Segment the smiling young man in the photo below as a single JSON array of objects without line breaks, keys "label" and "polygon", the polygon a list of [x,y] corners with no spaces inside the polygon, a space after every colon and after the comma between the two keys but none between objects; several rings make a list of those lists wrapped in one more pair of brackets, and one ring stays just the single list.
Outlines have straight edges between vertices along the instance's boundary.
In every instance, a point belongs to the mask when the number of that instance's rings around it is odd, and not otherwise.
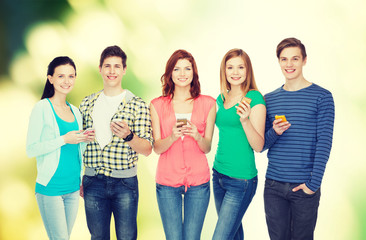
[{"label": "smiling young man", "polygon": [[80,110],[83,117],[83,129],[91,128],[95,129],[95,140],[87,145],[84,155],[85,174],[83,178],[83,192],[87,222],[92,240],[103,239],[110,239],[110,222],[112,212],[115,222],[117,239],[137,239],[137,226],[136,222],[138,203],[138,194],[137,167],[138,154],[149,155],[152,150],[152,136],[151,123],[148,105],[141,99],[129,91],[122,88],[121,81],[126,72],[126,63],[127,57],[123,50],[117,46],[106,47],[101,55],[99,68],[103,81],[104,89],[84,98],[80,106]]},{"label": "smiling young man", "polygon": [[[334,103],[332,95],[329,91],[305,79],[302,72],[307,60],[305,46],[297,38],[286,38],[277,45],[277,55],[282,72],[285,78],[285,84],[272,92],[265,95],[267,110],[265,141],[264,150],[268,149],[268,166],[265,185],[264,196],[266,219],[269,233],[271,240],[288,240],[292,239],[303,240],[312,240],[314,234],[320,197],[320,187],[331,149],[334,123]],[[276,119],[276,115],[285,115],[286,121]]]}]

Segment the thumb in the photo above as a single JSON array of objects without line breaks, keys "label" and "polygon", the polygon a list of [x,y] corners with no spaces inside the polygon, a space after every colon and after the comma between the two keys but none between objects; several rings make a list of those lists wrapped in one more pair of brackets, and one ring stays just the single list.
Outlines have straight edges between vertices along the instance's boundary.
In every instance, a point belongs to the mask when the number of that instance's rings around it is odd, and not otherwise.
[{"label": "thumb", "polygon": [[292,191],[295,192],[299,190],[300,190],[300,186],[293,188]]}]

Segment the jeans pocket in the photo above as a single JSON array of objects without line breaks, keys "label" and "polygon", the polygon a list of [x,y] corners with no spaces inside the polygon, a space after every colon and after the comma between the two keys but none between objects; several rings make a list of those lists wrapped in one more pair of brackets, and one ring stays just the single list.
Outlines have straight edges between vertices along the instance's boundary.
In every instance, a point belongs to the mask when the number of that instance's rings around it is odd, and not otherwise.
[{"label": "jeans pocket", "polygon": [[265,187],[273,187],[275,185],[276,181],[271,179],[266,179],[265,182]]},{"label": "jeans pocket", "polygon": [[297,192],[299,192],[304,196],[308,198],[312,198],[312,197],[316,196],[317,192],[312,193],[314,194],[310,194],[306,193],[303,189],[301,189]]},{"label": "jeans pocket", "polygon": [[121,183],[128,188],[132,190],[134,190],[138,189],[138,183],[137,176],[133,176],[135,177],[125,178],[121,178]]},{"label": "jeans pocket", "polygon": [[95,177],[91,177],[91,176],[84,175],[82,179],[82,183],[83,187],[84,190],[89,187],[92,183]]}]

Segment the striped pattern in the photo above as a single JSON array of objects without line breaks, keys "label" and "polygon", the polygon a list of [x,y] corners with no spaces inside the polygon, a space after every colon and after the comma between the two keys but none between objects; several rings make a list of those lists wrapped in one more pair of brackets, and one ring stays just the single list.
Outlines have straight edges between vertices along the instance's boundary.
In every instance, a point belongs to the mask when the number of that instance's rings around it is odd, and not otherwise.
[{"label": "striped pattern", "polygon": [[[98,174],[103,174],[107,176],[110,176],[113,170],[124,170],[133,168],[137,166],[138,155],[123,139],[113,135],[112,141],[102,149],[101,149],[97,141],[89,142],[84,153],[84,161],[85,167],[96,168]],[[116,113],[111,120],[116,119],[121,119],[126,121],[131,130],[139,137],[148,140],[151,144],[153,141],[152,136],[151,121],[149,107],[141,98],[134,96],[129,92],[126,93],[126,100],[122,101]],[[92,113],[96,99],[98,98],[101,92],[84,98],[79,108],[83,118],[83,128],[86,129],[92,127],[93,125]]]},{"label": "striped pattern", "polygon": [[[281,87],[272,92],[265,95],[267,106],[267,112],[265,142],[264,150],[269,149],[268,154],[269,161],[266,178],[284,182],[295,183],[305,183],[310,190],[315,191],[320,187],[327,162],[329,157],[332,144],[334,121],[334,103],[332,95],[329,91],[313,83],[311,86],[297,91],[286,91]],[[276,134],[271,125],[275,119],[275,115],[285,115],[287,119],[291,124],[291,127],[280,136]]]}]

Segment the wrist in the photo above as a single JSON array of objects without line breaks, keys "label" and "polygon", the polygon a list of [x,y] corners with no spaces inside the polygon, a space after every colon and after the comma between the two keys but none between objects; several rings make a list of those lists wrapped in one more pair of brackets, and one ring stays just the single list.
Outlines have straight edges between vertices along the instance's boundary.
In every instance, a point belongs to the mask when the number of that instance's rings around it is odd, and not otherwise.
[{"label": "wrist", "polygon": [[131,141],[134,137],[134,134],[130,129],[130,133],[124,138],[122,139],[126,142],[127,142]]}]

